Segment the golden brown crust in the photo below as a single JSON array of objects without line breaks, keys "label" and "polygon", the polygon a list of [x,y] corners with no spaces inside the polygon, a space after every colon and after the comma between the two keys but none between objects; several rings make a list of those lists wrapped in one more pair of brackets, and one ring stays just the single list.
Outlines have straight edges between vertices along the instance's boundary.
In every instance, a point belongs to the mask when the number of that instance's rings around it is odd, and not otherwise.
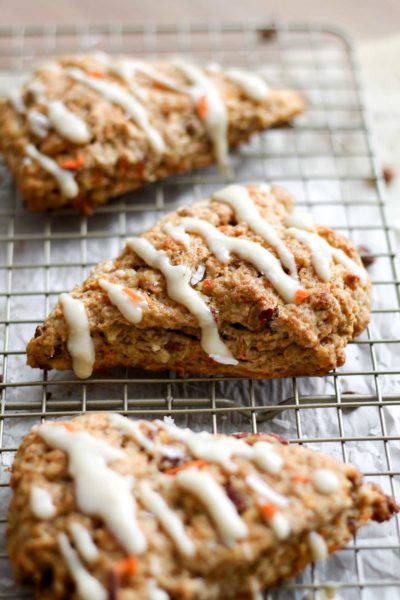
[{"label": "golden brown crust", "polygon": [[[0,101],[0,150],[16,180],[20,191],[30,210],[39,211],[70,204],[89,213],[95,205],[104,204],[112,197],[170,175],[207,166],[215,161],[215,155],[204,125],[193,102],[186,94],[173,92],[162,87],[143,75],[137,74],[134,80],[147,92],[146,107],[152,124],[162,135],[167,147],[165,154],[161,157],[152,150],[146,137],[132,120],[127,119],[122,108],[103,99],[100,95],[83,84],[75,81],[63,71],[45,69],[37,72],[24,88],[23,99],[28,108],[46,113],[46,109],[29,90],[29,86],[40,84],[44,86],[46,96],[49,100],[61,99],[69,109],[87,122],[92,133],[90,143],[83,145],[73,144],[52,130],[43,138],[37,137],[30,129],[25,114],[19,114],[9,100]],[[208,75],[219,88],[227,108],[229,121],[228,134],[229,147],[233,148],[249,139],[252,134],[277,124],[290,121],[304,109],[304,101],[297,92],[271,90],[264,102],[253,102],[220,73],[209,71]],[[84,162],[75,172],[80,194],[70,200],[62,195],[54,178],[42,168],[36,160],[26,160],[25,146],[31,142],[43,153],[53,158],[59,164],[78,157]],[[87,72],[96,73],[104,66],[93,56],[81,57],[63,57],[57,62],[64,67],[78,67]],[[178,69],[170,63],[156,64],[157,69],[182,84],[187,83]],[[126,86],[125,82],[108,74],[106,79]]]},{"label": "golden brown crust", "polygon": [[[193,287],[203,294],[214,315],[222,338],[239,362],[236,366],[217,364],[203,351],[199,343],[200,331],[196,319],[182,306],[169,298],[164,278],[159,271],[149,268],[130,250],[124,250],[118,258],[98,265],[82,286],[75,287],[72,294],[84,302],[88,315],[96,353],[95,370],[118,365],[139,366],[152,370],[171,370],[196,374],[224,374],[236,376],[269,378],[302,375],[322,375],[345,362],[343,349],[348,341],[358,335],[367,326],[370,309],[370,283],[364,286],[348,274],[340,264],[333,264],[333,279],[327,284],[320,281],[313,268],[309,249],[288,234],[283,223],[292,205],[292,198],[280,188],[273,188],[270,194],[255,186],[249,186],[249,191],[263,216],[272,224],[277,225],[285,243],[295,256],[301,284],[312,294],[299,305],[284,302],[265,277],[261,276],[248,262],[235,258],[225,266],[217,260],[201,237],[193,236],[189,250],[165,234],[162,227],[167,221],[177,225],[181,216],[197,216],[222,229],[228,235],[241,237],[261,243],[276,254],[271,248],[244,223],[237,223],[231,207],[211,200],[204,201],[170,214],[143,235],[158,249],[163,249],[173,264],[186,264],[194,273],[200,264],[206,267],[204,278]],[[66,347],[68,331],[59,303],[43,325],[38,328],[27,349],[28,363],[33,367],[63,369],[71,369],[71,360]],[[99,287],[99,279],[103,278],[135,288],[144,293],[148,302],[141,321],[136,325],[129,323],[109,301],[107,294]],[[318,232],[332,245],[341,249],[360,265],[360,258],[349,240],[328,229],[319,227]]]},{"label": "golden brown crust", "polygon": [[[230,548],[221,542],[214,525],[196,499],[171,487],[163,492],[168,503],[184,520],[185,526],[196,546],[195,558],[182,557],[177,553],[173,544],[154,519],[139,509],[138,519],[150,542],[150,549],[138,558],[137,573],[116,584],[111,576],[116,564],[127,555],[99,518],[82,514],[76,504],[74,483],[67,471],[68,461],[63,451],[49,448],[35,431],[26,436],[17,453],[12,471],[11,485],[14,492],[9,512],[8,535],[8,549],[18,581],[32,587],[36,599],[76,600],[77,596],[70,574],[58,548],[57,533],[69,534],[69,523],[78,521],[88,529],[99,550],[99,558],[93,563],[85,566],[104,586],[115,600],[135,599],[146,600],[148,579],[152,578],[169,593],[171,600],[214,600],[248,598],[253,584],[261,588],[275,586],[296,574],[313,559],[308,538],[309,531],[317,531],[325,540],[330,553],[345,545],[355,531],[372,519],[389,519],[398,508],[394,501],[385,496],[378,486],[363,483],[360,473],[351,465],[342,465],[327,456],[308,450],[301,446],[283,445],[273,437],[263,434],[243,438],[250,444],[262,440],[269,441],[284,461],[283,470],[277,476],[257,472],[275,491],[290,498],[291,510],[285,513],[293,530],[288,540],[278,541],[269,524],[261,517],[255,497],[245,484],[244,478],[255,469],[246,459],[234,459],[239,468],[238,474],[234,475],[225,472],[214,463],[204,467],[226,490],[249,529],[249,537]],[[91,414],[72,420],[75,428],[82,429],[114,446],[123,448],[127,458],[112,465],[119,473],[134,475],[136,483],[147,477],[156,487],[160,471],[164,472],[171,466],[167,459],[146,455],[130,437],[113,428],[106,414]],[[32,485],[42,486],[50,492],[57,510],[55,518],[44,521],[35,517],[30,507],[30,496]],[[340,481],[340,490],[332,495],[319,494],[307,480],[315,469],[331,469]],[[153,442],[171,443],[167,433],[152,426]],[[150,434],[146,421],[141,423],[142,430]],[[186,452],[186,446],[174,441],[175,446]]]}]

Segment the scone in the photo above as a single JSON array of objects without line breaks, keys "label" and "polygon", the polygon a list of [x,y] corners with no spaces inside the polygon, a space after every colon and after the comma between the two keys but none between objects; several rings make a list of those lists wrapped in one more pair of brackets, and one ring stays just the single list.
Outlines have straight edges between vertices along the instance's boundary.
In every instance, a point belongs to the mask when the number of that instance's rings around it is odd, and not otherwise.
[{"label": "scone", "polygon": [[280,123],[288,122],[303,110],[304,100],[296,91],[270,89],[258,74],[237,69],[222,69],[216,65],[202,67],[179,60],[162,63],[149,63],[126,57],[113,57],[98,53],[92,55],[63,57],[43,65],[21,89],[0,102],[0,149],[29,208],[38,211],[71,204],[89,214],[95,205],[106,203],[110,198],[166,176],[206,166],[216,161],[223,171],[229,171],[228,150],[247,140],[254,133]]},{"label": "scone", "polygon": [[233,185],[220,191],[211,198],[168,215],[140,237],[128,239],[120,257],[98,265],[82,285],[63,295],[43,326],[39,326],[27,349],[29,366],[50,369],[74,369],[78,377],[89,377],[93,370],[121,365],[205,375],[219,374],[256,378],[321,375],[345,362],[344,346],[367,326],[370,310],[370,281],[358,255],[349,240],[328,229],[314,225],[309,215],[292,211],[292,200],[286,192],[278,187]]},{"label": "scone", "polygon": [[344,546],[355,531],[370,520],[384,521],[398,511],[398,505],[375,484],[364,483],[355,466],[340,464],[329,457],[300,446],[284,445],[273,436],[237,434],[233,436],[198,433],[176,427],[172,421],[133,421],[116,414],[97,414],[80,416],[70,421],[47,423],[36,428],[26,437],[18,451],[12,469],[11,485],[14,492],[9,511],[8,528],[8,549],[18,582],[29,586],[39,600],[168,600],[251,600],[258,591],[274,586],[294,576],[310,562],[322,558]]}]

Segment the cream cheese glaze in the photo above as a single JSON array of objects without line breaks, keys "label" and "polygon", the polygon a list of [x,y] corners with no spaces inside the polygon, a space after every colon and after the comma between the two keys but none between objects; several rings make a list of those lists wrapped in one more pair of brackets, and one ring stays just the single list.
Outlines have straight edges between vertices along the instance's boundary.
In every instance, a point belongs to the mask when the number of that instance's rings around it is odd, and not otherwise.
[{"label": "cream cheese glaze", "polygon": [[90,326],[85,307],[82,301],[66,293],[60,294],[60,302],[62,306],[64,317],[68,327],[68,332],[67,347],[72,359],[74,372],[79,378],[88,378],[92,373],[95,360],[95,351],[93,341],[90,334]]},{"label": "cream cheese glaze", "polygon": [[99,554],[98,549],[93,540],[87,528],[78,522],[72,522],[69,527],[75,546],[80,554],[86,562],[90,563],[96,560]]},{"label": "cream cheese glaze", "polygon": [[279,236],[277,232],[277,228],[269,224],[267,220],[263,218],[246,187],[238,185],[231,185],[218,192],[213,195],[212,199],[216,201],[229,204],[234,210],[237,220],[246,224],[257,234],[276,250],[281,262],[289,271],[292,276],[297,280],[297,270],[295,260],[293,255]]},{"label": "cream cheese glaze", "polygon": [[224,75],[239,87],[247,97],[259,102],[263,100],[267,97],[269,90],[268,86],[264,79],[261,76],[254,72],[242,69],[234,68],[224,70]]},{"label": "cream cheese glaze", "polygon": [[248,534],[248,530],[246,525],[239,515],[234,505],[228,497],[225,491],[210,474],[195,469],[179,472],[176,477],[177,485],[196,496],[205,507],[213,520],[225,544],[229,546],[239,539],[245,538]]},{"label": "cream cheese glaze", "polygon": [[102,81],[89,76],[83,70],[76,68],[70,68],[66,70],[72,78],[82,83],[100,94],[109,101],[118,105],[124,109],[143,132],[148,140],[153,150],[158,154],[163,154],[166,149],[164,141],[158,131],[150,124],[147,112],[143,105],[129,93],[126,89],[117,83]]},{"label": "cream cheese glaze", "polygon": [[290,276],[286,274],[279,260],[268,250],[259,244],[243,238],[235,237],[226,235],[208,222],[198,218],[186,217],[180,221],[186,232],[195,233],[202,236],[210,249],[221,262],[226,263],[232,260],[232,253],[253,265],[261,273],[269,280],[271,284],[284,299],[288,302],[294,302],[296,294],[301,288],[298,282]]},{"label": "cream cheese glaze", "polygon": [[228,116],[224,101],[216,85],[207,76],[203,70],[197,66],[183,61],[175,61],[174,63],[181,71],[193,87],[187,88],[194,101],[198,103],[203,97],[206,104],[206,109],[204,117],[204,123],[209,136],[213,143],[218,164],[223,172],[229,172],[228,149],[228,143],[227,139],[228,129]]},{"label": "cream cheese glaze", "polygon": [[124,317],[130,322],[135,324],[140,322],[142,318],[142,310],[147,304],[145,297],[136,290],[131,290],[123,285],[114,283],[102,278],[99,282],[100,287],[107,292],[110,302],[115,305]]},{"label": "cream cheese glaze", "polygon": [[198,293],[190,286],[191,270],[183,265],[172,265],[164,251],[156,250],[149,241],[144,238],[129,238],[126,245],[133,250],[147,264],[153,268],[160,270],[166,279],[168,296],[185,307],[197,318],[201,331],[201,346],[212,359],[223,364],[236,364],[238,363],[220,337],[216,323],[210,309]]},{"label": "cream cheese glaze", "polygon": [[79,596],[84,600],[107,600],[108,596],[108,593],[98,580],[89,573],[81,562],[77,553],[73,548],[70,543],[67,536],[63,533],[58,533],[58,544],[61,552],[65,559],[72,577],[75,582]]},{"label": "cream cheese glaze", "polygon": [[51,174],[56,180],[63,195],[68,198],[75,198],[78,194],[79,190],[78,185],[73,174],[69,171],[63,169],[58,166],[57,162],[37,150],[37,148],[32,144],[28,144],[25,149],[27,155],[38,162],[44,170]]},{"label": "cream cheese glaze", "polygon": [[54,517],[57,511],[55,506],[51,495],[48,490],[42,487],[36,485],[32,485],[30,493],[30,507],[33,513],[37,518],[46,520]]},{"label": "cream cheese glaze", "polygon": [[139,554],[143,553],[147,547],[147,542],[136,521],[136,504],[131,493],[131,482],[107,465],[125,457],[123,450],[116,448],[84,431],[70,431],[62,426],[50,426],[45,424],[38,427],[37,432],[51,447],[60,449],[67,453],[69,461],[68,468],[70,475],[74,478],[77,504],[81,511],[86,514],[101,517],[108,528],[128,553]]}]

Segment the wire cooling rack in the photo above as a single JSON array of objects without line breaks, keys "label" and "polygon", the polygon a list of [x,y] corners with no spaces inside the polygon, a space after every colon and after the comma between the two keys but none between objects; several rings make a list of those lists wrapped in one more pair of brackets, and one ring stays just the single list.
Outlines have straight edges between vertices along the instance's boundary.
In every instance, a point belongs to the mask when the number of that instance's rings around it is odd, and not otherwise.
[{"label": "wire cooling rack", "polygon": [[[375,306],[368,331],[347,347],[347,365],[323,378],[302,378],[272,382],[213,378],[178,378],[169,372],[156,375],[130,370],[102,372],[85,382],[77,381],[71,373],[42,373],[25,366],[25,344],[61,293],[84,278],[96,261],[116,255],[126,236],[135,234],[156,221],[164,211],[207,195],[227,182],[213,168],[172,178],[100,207],[92,217],[78,216],[68,209],[41,215],[27,213],[2,162],[0,166],[0,351],[1,394],[0,435],[2,468],[0,484],[1,529],[4,533],[9,496],[8,469],[18,444],[31,426],[46,418],[74,415],[87,410],[116,410],[137,416],[173,415],[178,423],[214,431],[251,430],[275,431],[294,441],[318,448],[345,461],[353,460],[371,480],[379,482],[388,493],[395,494],[400,468],[399,436],[400,378],[395,356],[400,357],[400,283],[383,202],[383,182],[376,161],[357,66],[351,44],[342,33],[326,26],[254,24],[244,25],[47,27],[0,29],[0,87],[5,91],[35,65],[51,55],[96,50],[132,53],[150,58],[184,54],[198,61],[250,66],[261,70],[271,84],[279,83],[305,91],[309,110],[292,126],[273,130],[255,138],[231,157],[236,181],[274,181],[294,192],[299,204],[313,213],[316,219],[350,236],[368,257],[375,290]],[[284,588],[269,592],[266,597],[282,600],[317,596],[330,579],[341,585],[340,596],[345,599],[400,598],[399,558],[400,546],[399,526],[395,519],[389,524],[367,528],[344,551],[314,566]],[[2,537],[0,560],[0,598],[21,598],[25,594],[13,586]]]}]

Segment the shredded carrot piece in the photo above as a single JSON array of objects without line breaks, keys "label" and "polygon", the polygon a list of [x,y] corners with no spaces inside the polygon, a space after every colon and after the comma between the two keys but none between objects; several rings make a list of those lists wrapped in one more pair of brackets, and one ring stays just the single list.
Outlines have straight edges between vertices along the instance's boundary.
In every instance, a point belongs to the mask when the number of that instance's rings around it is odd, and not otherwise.
[{"label": "shredded carrot piece", "polygon": [[207,113],[208,109],[208,104],[207,97],[206,95],[202,95],[199,100],[198,102],[198,106],[197,108],[200,119],[204,119]]},{"label": "shredded carrot piece", "polygon": [[118,577],[122,577],[134,574],[137,570],[138,563],[136,558],[132,556],[128,556],[128,557],[117,562],[113,569],[115,573]]},{"label": "shredded carrot piece", "polygon": [[214,284],[211,280],[207,279],[206,278],[203,282],[203,289],[206,291],[212,291],[214,288]]},{"label": "shredded carrot piece", "polygon": [[222,225],[218,227],[219,230],[223,232],[227,231],[228,227],[227,225]]},{"label": "shredded carrot piece", "polygon": [[153,88],[159,90],[164,91],[168,89],[165,85],[159,82],[153,82]]},{"label": "shredded carrot piece", "polygon": [[78,169],[84,165],[85,161],[83,155],[79,155],[74,159],[68,159],[58,165],[63,169],[68,170],[74,170]]},{"label": "shredded carrot piece", "polygon": [[90,71],[89,70],[88,75],[94,78],[103,78],[105,75],[105,73],[100,71],[97,71],[93,70],[95,71]]},{"label": "shredded carrot piece", "polygon": [[263,516],[269,519],[271,519],[279,510],[278,506],[272,503],[265,503],[260,506],[260,509]]},{"label": "shredded carrot piece", "polygon": [[292,476],[292,481],[293,481],[297,483],[308,483],[312,480],[311,479],[308,475],[304,475],[299,474]]},{"label": "shredded carrot piece", "polygon": [[172,468],[165,471],[165,473],[169,475],[173,475],[183,470],[185,470],[193,468],[201,468],[207,465],[209,463],[205,460],[200,459],[198,460],[193,460],[177,467]]},{"label": "shredded carrot piece", "polygon": [[301,303],[311,295],[311,293],[305,290],[297,290],[295,296],[295,300],[296,304],[300,304]]},{"label": "shredded carrot piece", "polygon": [[73,431],[77,431],[77,427],[71,423],[67,422],[66,421],[63,425],[65,429],[72,432]]},{"label": "shredded carrot piece", "polygon": [[132,301],[136,303],[140,303],[143,299],[139,294],[135,293],[135,291],[127,287],[124,287],[123,290],[124,293],[128,295],[128,296]]},{"label": "shredded carrot piece", "polygon": [[163,242],[162,247],[164,250],[168,250],[175,246],[175,241],[169,236],[167,236]]}]

